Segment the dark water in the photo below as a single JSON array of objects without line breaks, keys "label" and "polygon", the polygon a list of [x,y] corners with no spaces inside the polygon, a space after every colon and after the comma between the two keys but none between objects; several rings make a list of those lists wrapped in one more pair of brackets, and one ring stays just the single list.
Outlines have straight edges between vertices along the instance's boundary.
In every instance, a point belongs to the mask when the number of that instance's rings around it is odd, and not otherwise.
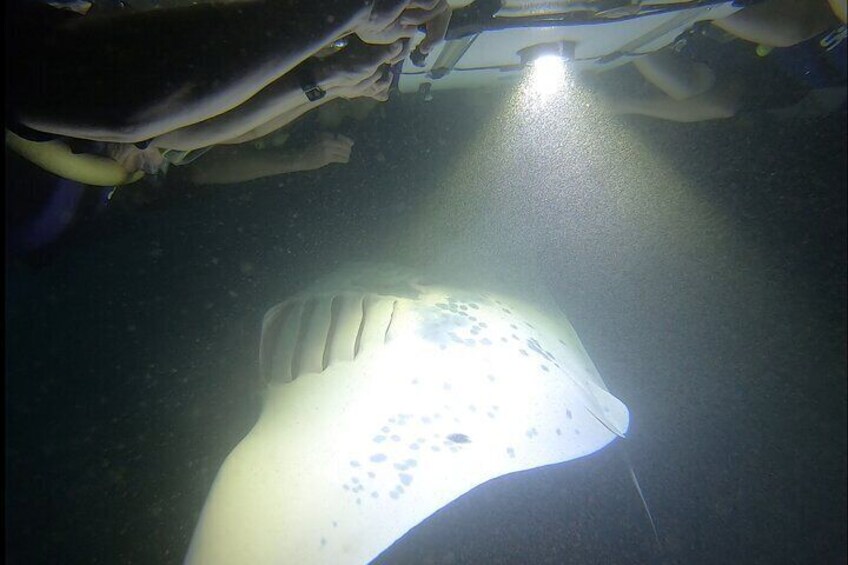
[{"label": "dark water", "polygon": [[[571,208],[555,194],[536,224],[540,273],[572,321],[611,390],[630,407],[631,435],[625,444],[657,522],[664,551],[657,555],[649,526],[616,445],[582,460],[501,478],[472,491],[412,531],[376,560],[380,563],[840,563],[846,562],[846,123],[844,114],[816,120],[775,123],[760,119],[684,126],[636,119],[626,122],[645,144],[696,191],[692,198],[709,207],[673,207],[648,227],[628,218],[650,218],[668,206],[668,194],[647,191],[623,207],[608,200],[604,189]],[[202,503],[220,462],[256,420],[261,401],[255,375],[260,319],[267,308],[344,259],[397,259],[395,249],[447,164],[474,142],[484,109],[435,103],[424,107],[391,102],[385,116],[358,128],[351,165],[245,185],[201,190],[174,186],[159,206],[108,213],[64,241],[45,265],[6,267],[6,559],[12,563],[175,563],[182,559]],[[707,209],[721,220],[717,225],[697,215]]]}]

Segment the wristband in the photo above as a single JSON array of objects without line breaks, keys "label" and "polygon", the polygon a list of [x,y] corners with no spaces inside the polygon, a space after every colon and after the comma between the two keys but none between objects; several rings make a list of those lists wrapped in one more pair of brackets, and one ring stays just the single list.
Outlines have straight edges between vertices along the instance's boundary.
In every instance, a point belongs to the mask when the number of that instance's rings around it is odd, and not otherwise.
[{"label": "wristband", "polygon": [[313,73],[309,67],[305,67],[298,72],[298,77],[301,88],[309,101],[314,102],[321,99],[326,95],[326,91],[321,88],[318,85]]}]

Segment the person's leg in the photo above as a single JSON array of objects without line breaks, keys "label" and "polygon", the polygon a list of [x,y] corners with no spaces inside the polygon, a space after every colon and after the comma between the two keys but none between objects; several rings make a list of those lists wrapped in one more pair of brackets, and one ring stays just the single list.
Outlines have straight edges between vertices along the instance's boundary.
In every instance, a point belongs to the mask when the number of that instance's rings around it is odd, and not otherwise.
[{"label": "person's leg", "polygon": [[848,23],[848,2],[845,0],[828,0],[828,3],[833,13],[843,24]]},{"label": "person's leg", "polygon": [[797,44],[826,30],[837,21],[832,10],[821,0],[767,0],[767,1],[745,8],[725,18],[711,22],[716,26],[729,33],[745,40],[771,47],[785,47]]},{"label": "person's leg", "polygon": [[646,80],[657,87],[675,100],[684,100],[704,93],[715,85],[715,74],[706,64],[694,62],[670,49],[665,49],[639,58],[634,61],[634,65]]},{"label": "person's leg", "polygon": [[619,115],[632,114],[679,122],[694,122],[728,118],[734,116],[740,107],[740,98],[738,88],[734,86],[714,88],[706,93],[684,100],[676,100],[667,96],[657,96],[649,98],[636,98],[618,97],[607,102],[608,109],[611,113]]}]

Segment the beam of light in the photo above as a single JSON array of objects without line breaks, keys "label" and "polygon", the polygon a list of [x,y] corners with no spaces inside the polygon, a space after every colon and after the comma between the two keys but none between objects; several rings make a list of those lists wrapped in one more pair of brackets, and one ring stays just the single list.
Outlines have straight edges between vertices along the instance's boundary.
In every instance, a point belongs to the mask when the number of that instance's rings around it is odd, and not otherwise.
[{"label": "beam of light", "polygon": [[559,89],[543,97],[534,85],[550,81],[550,60],[528,69],[522,81],[493,98],[488,120],[480,125],[476,139],[458,148],[452,163],[439,163],[427,188],[429,196],[410,229],[411,256],[447,270],[466,272],[477,268],[478,276],[494,277],[511,287],[545,287],[540,278],[551,265],[561,271],[559,284],[586,288],[608,279],[603,273],[660,272],[667,265],[682,265],[697,257],[714,256],[734,269],[752,259],[744,245],[734,245],[735,233],[729,216],[712,205],[695,179],[686,178],[664,157],[658,145],[636,134],[627,121],[608,112],[600,99],[566,63],[557,75]]}]

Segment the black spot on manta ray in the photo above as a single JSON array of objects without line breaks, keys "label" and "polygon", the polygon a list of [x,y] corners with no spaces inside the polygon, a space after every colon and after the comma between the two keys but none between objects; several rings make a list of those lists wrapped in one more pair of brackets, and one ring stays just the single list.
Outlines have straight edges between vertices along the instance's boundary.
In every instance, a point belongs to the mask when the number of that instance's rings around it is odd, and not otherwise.
[{"label": "black spot on manta ray", "polygon": [[466,444],[471,442],[471,439],[467,435],[460,433],[454,433],[447,436],[445,438],[454,443]]}]

